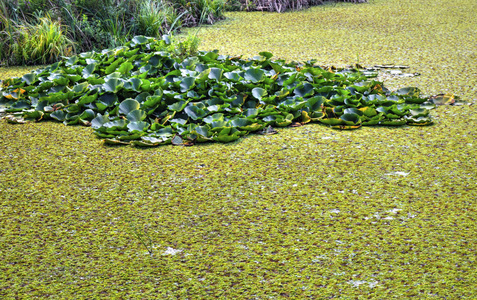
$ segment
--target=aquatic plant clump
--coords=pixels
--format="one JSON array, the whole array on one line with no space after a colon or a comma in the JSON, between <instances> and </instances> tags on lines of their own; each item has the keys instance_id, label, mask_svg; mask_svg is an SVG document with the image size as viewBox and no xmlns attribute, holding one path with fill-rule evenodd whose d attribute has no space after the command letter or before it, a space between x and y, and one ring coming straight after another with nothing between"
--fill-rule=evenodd
<instances>
[{"instance_id":1,"label":"aquatic plant clump","mask_svg":"<svg viewBox=\"0 0 477 300\"><path fill-rule=\"evenodd\" d=\"M202 142L231 142L251 132L275 133L274 127L297 126L312 122L318 122L336 129L355 129L362 126L383 125L392 126L407 125L428 125L432 123L428 110L434 107L427 97L422 97L418 88L408 87L392 92L385 88L382 83L372 79L378 73L355 68L344 69L324 68L314 65L314 60L303 63L288 63L283 60L272 60L272 53L264 52L251 59L221 55L217 51L201 52L196 56L183 59L176 55L168 37L160 39L137 36L124 46L99 52L82 53L21 77L4 80L0 86L0 111L9 122L18 123L51 119L62 122L66 125L82 124L93 128L95 134L109 144L130 144L138 146L154 146L166 144L187 145Z\"/></svg>"}]
</instances>

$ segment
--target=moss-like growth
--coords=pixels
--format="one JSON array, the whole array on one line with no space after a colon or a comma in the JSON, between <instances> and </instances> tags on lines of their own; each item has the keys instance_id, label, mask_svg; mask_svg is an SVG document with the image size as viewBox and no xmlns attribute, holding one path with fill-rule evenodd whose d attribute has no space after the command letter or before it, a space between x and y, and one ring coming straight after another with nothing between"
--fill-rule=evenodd
<instances>
[{"instance_id":1,"label":"moss-like growth","mask_svg":"<svg viewBox=\"0 0 477 300\"><path fill-rule=\"evenodd\" d=\"M277 128L280 134L263 136L250 135L237 142L201 144L195 147L164 146L159 148L103 147L90 128L50 122L12 125L0 120L0 298L102 299L107 298L140 299L334 299L473 299L477 292L475 173L477 162L477 116L476 105L439 107L431 112L435 126L367 127L354 131L340 131L316 124L294 128ZM319 59L322 65L354 63L359 52L361 65L384 64L408 65L422 76L384 78L387 87L418 86L427 94L453 91L468 101L476 101L477 70L473 32L477 26L474 1L401 1L375 0L363 5L343 5L319 7L306 11L277 15L257 13L232 14L229 22L201 31L204 50L220 49L225 54L247 53L251 56L266 48L280 58L291 60ZM146 242L152 239L152 257L135 233L143 234ZM256 21L250 36L242 29ZM309 37L297 29L306 27Z\"/></svg>"}]
</instances>

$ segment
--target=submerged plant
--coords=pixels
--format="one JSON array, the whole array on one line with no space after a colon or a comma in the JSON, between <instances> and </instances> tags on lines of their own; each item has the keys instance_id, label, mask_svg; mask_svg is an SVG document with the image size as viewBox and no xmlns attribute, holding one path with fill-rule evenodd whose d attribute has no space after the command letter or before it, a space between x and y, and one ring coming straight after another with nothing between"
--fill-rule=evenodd
<instances>
[{"instance_id":1,"label":"submerged plant","mask_svg":"<svg viewBox=\"0 0 477 300\"><path fill-rule=\"evenodd\" d=\"M391 92L379 82L372 79L377 73L354 68L344 69L326 69L314 65L313 60L303 64L271 59L272 53L261 52L259 56L246 60L236 57L220 55L216 51L199 53L195 56L179 58L167 35L161 40L138 36L124 46L97 52L82 53L21 77L4 80L1 85L0 112L8 113L7 120L18 123L30 120L54 119L68 125L81 124L93 127L95 134L109 144L130 144L138 146L155 146L164 144L185 145L208 141L227 142L233 141L251 132L276 133L273 127L297 126L312 122L319 122L336 129L355 129L362 126L381 125L393 126L406 125L428 125L432 123L428 110L434 106L428 98L422 97L418 88L410 87Z\"/></svg>"}]
</instances>

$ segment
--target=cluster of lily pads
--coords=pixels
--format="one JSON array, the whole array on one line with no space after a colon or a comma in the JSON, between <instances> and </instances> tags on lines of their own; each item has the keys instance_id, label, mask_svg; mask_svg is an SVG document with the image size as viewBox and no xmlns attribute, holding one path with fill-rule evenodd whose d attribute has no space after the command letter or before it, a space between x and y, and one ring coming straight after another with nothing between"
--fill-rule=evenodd
<instances>
[{"instance_id":1,"label":"cluster of lily pads","mask_svg":"<svg viewBox=\"0 0 477 300\"><path fill-rule=\"evenodd\" d=\"M206 52L201 51L197 56L181 59L172 51L169 38L165 35L161 40L137 35L123 47L82 53L20 77L4 80L0 85L0 111L9 122L20 123L31 120L38 121L48 119L56 120L68 125L79 124L92 126L95 134L110 144L132 144L138 146L155 146L164 144L187 145L206 141L231 142L251 132L275 133L274 127L297 126L310 122L319 122L337 129L354 129L362 126L379 125L397 126L402 125L428 125L432 123L428 110L434 107L427 97L422 97L418 88L410 87L391 92L379 82L372 79L378 73L354 68L335 69L316 66L314 60L303 63L288 63L283 60L271 60L272 54L264 51L252 59L220 55L216 51Z\"/></svg>"}]
</instances>

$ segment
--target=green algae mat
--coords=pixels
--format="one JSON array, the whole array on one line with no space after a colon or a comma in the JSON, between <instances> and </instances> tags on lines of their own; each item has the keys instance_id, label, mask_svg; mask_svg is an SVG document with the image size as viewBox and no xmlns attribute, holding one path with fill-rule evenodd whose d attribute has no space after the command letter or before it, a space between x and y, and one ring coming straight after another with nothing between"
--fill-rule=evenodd
<instances>
[{"instance_id":1,"label":"green algae mat","mask_svg":"<svg viewBox=\"0 0 477 300\"><path fill-rule=\"evenodd\" d=\"M385 298L474 299L477 292L476 263L476 154L475 105L439 107L431 111L432 126L373 127L365 126L355 131L337 130L316 123L294 128L277 128L277 135L248 135L234 142L198 144L194 147L173 147L169 145L153 148L104 146L89 127L64 125L60 123L45 122L14 125L0 121L0 225L0 296L7 299L24 298L89 298L226 299L381 299ZM320 65L356 64L356 53L360 49L360 64L367 66L391 64L411 66L409 73L422 73L413 77L401 77L388 73L378 77L395 90L405 86L417 86L427 95L455 92L468 102L475 102L476 67L474 63L476 38L473 2L443 2L375 1L360 6L338 5L279 15L258 13L230 14L227 22L201 30L205 50L219 49L221 53L229 55L244 53L252 57L265 49L280 59L304 61L315 57ZM309 43L294 51L278 44L294 40L297 31L285 29L290 19L298 19L309 28ZM405 24L409 30L397 32L374 47L353 44L359 32L363 42L384 32L393 32ZM254 28L254 36L238 38L235 31L252 20L263 24ZM326 37L330 53L328 57L316 41ZM344 22L356 29L340 35ZM238 39L225 43L223 35L227 32ZM254 41L266 35L259 50ZM282 41L273 38L273 32L281 32ZM341 43L349 45L338 50L332 48ZM15 76L24 76L29 71L19 71ZM394 49L394 54L386 52L383 48ZM444 39L458 43L441 43Z\"/></svg>"}]
</instances>

